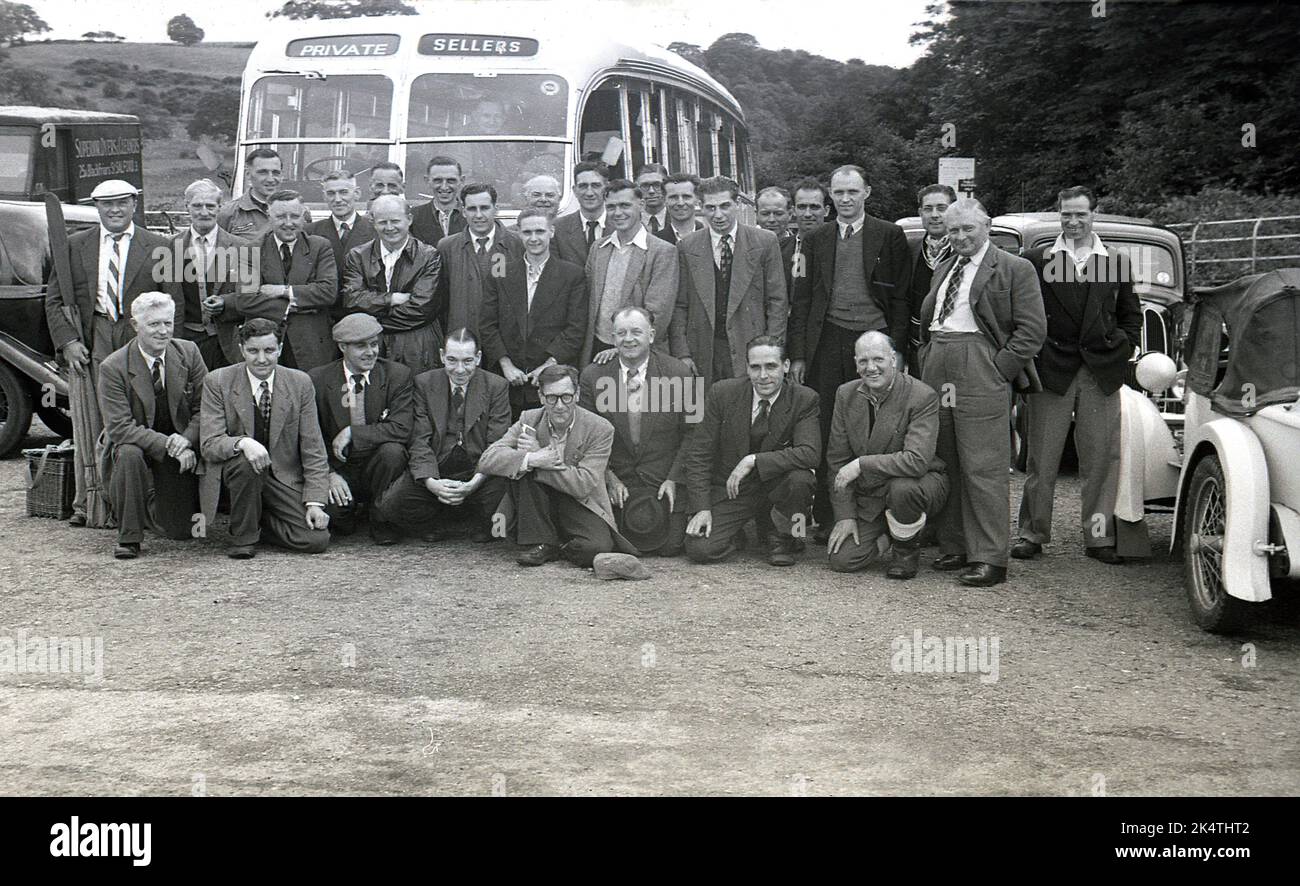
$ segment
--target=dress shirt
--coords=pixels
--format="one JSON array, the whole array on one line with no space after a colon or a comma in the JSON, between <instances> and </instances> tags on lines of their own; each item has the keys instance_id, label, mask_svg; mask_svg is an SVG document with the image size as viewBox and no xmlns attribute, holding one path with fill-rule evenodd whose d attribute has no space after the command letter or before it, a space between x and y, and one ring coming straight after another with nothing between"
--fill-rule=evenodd
<instances>
[{"instance_id":1,"label":"dress shirt","mask_svg":"<svg viewBox=\"0 0 1300 886\"><path fill-rule=\"evenodd\" d=\"M769 406L769 417L772 408L779 397L782 389L778 388L774 394L766 398L761 397L755 388L753 392L751 411L751 426L758 416L760 407L760 400L767 399Z\"/></svg>"},{"instance_id":2,"label":"dress shirt","mask_svg":"<svg viewBox=\"0 0 1300 886\"><path fill-rule=\"evenodd\" d=\"M137 346L141 354L145 360L151 377L155 361L161 362L160 373L160 377L165 388L166 380L166 372L165 353L156 357L150 356L137 341Z\"/></svg>"},{"instance_id":3,"label":"dress shirt","mask_svg":"<svg viewBox=\"0 0 1300 886\"><path fill-rule=\"evenodd\" d=\"M494 246L496 227L495 222L486 234L480 234L473 232L468 226L465 231L470 238L470 243L476 255L478 251L478 240L486 236L487 242L484 248L486 252L491 252Z\"/></svg>"},{"instance_id":4,"label":"dress shirt","mask_svg":"<svg viewBox=\"0 0 1300 886\"><path fill-rule=\"evenodd\" d=\"M631 380L639 381L639 389L635 392L626 390L626 407L628 411L645 411L645 393L647 389L648 355L637 367L628 367L619 360L619 382L625 389L629 380L629 372L631 372Z\"/></svg>"},{"instance_id":5,"label":"dress shirt","mask_svg":"<svg viewBox=\"0 0 1300 886\"><path fill-rule=\"evenodd\" d=\"M651 218L655 219L658 224L658 231L663 231L668 224L667 211L666 207L656 214L647 213L645 219L645 223L648 229Z\"/></svg>"},{"instance_id":6,"label":"dress shirt","mask_svg":"<svg viewBox=\"0 0 1300 886\"><path fill-rule=\"evenodd\" d=\"M355 209L347 219L341 220L334 216L331 216L340 240L346 239L341 229L342 225L346 224L349 229L349 233L356 228L358 216Z\"/></svg>"},{"instance_id":7,"label":"dress shirt","mask_svg":"<svg viewBox=\"0 0 1300 886\"><path fill-rule=\"evenodd\" d=\"M391 289L395 265L405 249L409 241L409 236L396 250L390 250L384 242L380 239L381 253L381 259L385 269L386 286Z\"/></svg>"},{"instance_id":8,"label":"dress shirt","mask_svg":"<svg viewBox=\"0 0 1300 886\"><path fill-rule=\"evenodd\" d=\"M525 255L527 299L527 306L530 310L540 278L549 259L549 254L544 252L540 261L535 264Z\"/></svg>"},{"instance_id":9,"label":"dress shirt","mask_svg":"<svg viewBox=\"0 0 1300 886\"><path fill-rule=\"evenodd\" d=\"M851 223L847 223L837 218L838 230L838 235L841 240L845 238L845 228L851 228L854 235L860 234L865 222L865 213Z\"/></svg>"},{"instance_id":10,"label":"dress shirt","mask_svg":"<svg viewBox=\"0 0 1300 886\"><path fill-rule=\"evenodd\" d=\"M938 321L947 288L956 262L936 290L936 299L933 317L930 327L930 331L963 332L979 332L970 303L970 292L974 279L983 260L991 245L991 241L987 241L962 269L962 278L955 296L955 302L951 312L941 326Z\"/></svg>"},{"instance_id":11,"label":"dress shirt","mask_svg":"<svg viewBox=\"0 0 1300 886\"><path fill-rule=\"evenodd\" d=\"M113 245L112 235L101 223L100 228L100 244L98 268L97 298L98 310L110 317L117 317L118 305L108 297L108 271ZM123 297L122 291L126 278L128 253L134 234L134 223L129 223L120 240L118 266L120 278L116 282L119 300Z\"/></svg>"},{"instance_id":12,"label":"dress shirt","mask_svg":"<svg viewBox=\"0 0 1300 886\"><path fill-rule=\"evenodd\" d=\"M588 221L597 221L597 227L594 240L594 244L600 244L606 233L606 213L603 208L600 215L594 219L590 219L579 210L578 215L581 223L580 226L581 232L585 240Z\"/></svg>"},{"instance_id":13,"label":"dress shirt","mask_svg":"<svg viewBox=\"0 0 1300 886\"><path fill-rule=\"evenodd\" d=\"M1064 234L1058 235L1050 250L1052 254L1063 251L1067 253L1075 265L1076 272L1081 272L1093 255L1098 255L1104 258L1108 258L1108 252L1105 246L1097 234L1093 233L1091 241L1078 245L1073 245L1074 241L1066 241Z\"/></svg>"},{"instance_id":14,"label":"dress shirt","mask_svg":"<svg viewBox=\"0 0 1300 886\"><path fill-rule=\"evenodd\" d=\"M721 239L724 235L716 232L712 226L708 226L710 235L715 266L721 268ZM736 247L736 237L740 223L736 222L729 231L724 234L730 238L729 242L733 255L733 263Z\"/></svg>"}]
</instances>

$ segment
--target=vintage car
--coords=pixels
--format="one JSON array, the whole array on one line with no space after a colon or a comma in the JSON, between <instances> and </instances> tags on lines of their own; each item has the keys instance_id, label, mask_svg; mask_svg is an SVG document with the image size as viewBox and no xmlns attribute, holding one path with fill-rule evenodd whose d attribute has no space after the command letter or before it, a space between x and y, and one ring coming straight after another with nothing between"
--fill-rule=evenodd
<instances>
[{"instance_id":1,"label":"vintage car","mask_svg":"<svg viewBox=\"0 0 1300 886\"><path fill-rule=\"evenodd\" d=\"M1265 601L1300 577L1300 359L1300 269L1288 268L1244 277L1223 286L1197 290L1192 301L1185 355L1186 364L1184 430L1173 548L1184 550L1185 582L1193 617L1206 631L1226 631L1241 623L1252 603Z\"/></svg>"}]
</instances>

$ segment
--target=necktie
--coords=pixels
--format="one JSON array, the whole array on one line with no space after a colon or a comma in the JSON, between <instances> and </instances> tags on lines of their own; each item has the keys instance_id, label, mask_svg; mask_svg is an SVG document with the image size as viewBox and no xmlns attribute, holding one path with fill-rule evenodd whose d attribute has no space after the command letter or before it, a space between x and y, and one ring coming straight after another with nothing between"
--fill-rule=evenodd
<instances>
[{"instance_id":1,"label":"necktie","mask_svg":"<svg viewBox=\"0 0 1300 886\"><path fill-rule=\"evenodd\" d=\"M650 225L650 232L657 235L661 228L657 216L652 215L649 219Z\"/></svg>"},{"instance_id":2,"label":"necktie","mask_svg":"<svg viewBox=\"0 0 1300 886\"><path fill-rule=\"evenodd\" d=\"M162 376L163 361L161 357L154 360L151 371L152 383L156 401L157 402L165 399L165 389Z\"/></svg>"},{"instance_id":3,"label":"necktie","mask_svg":"<svg viewBox=\"0 0 1300 886\"><path fill-rule=\"evenodd\" d=\"M125 233L110 234L113 243L108 268L108 280L106 286L109 301L114 312L113 320L115 320L122 316L123 310L121 302L121 241Z\"/></svg>"},{"instance_id":4,"label":"necktie","mask_svg":"<svg viewBox=\"0 0 1300 886\"><path fill-rule=\"evenodd\" d=\"M350 232L350 227L346 222L339 225L339 236L341 242L345 242Z\"/></svg>"},{"instance_id":5,"label":"necktie","mask_svg":"<svg viewBox=\"0 0 1300 886\"><path fill-rule=\"evenodd\" d=\"M450 234L451 221L451 213L448 211L438 211L439 224L444 236Z\"/></svg>"},{"instance_id":6,"label":"necktie","mask_svg":"<svg viewBox=\"0 0 1300 886\"><path fill-rule=\"evenodd\" d=\"M200 237L194 239L193 244L196 282L199 290L200 303L207 297L207 268L206 240Z\"/></svg>"},{"instance_id":7,"label":"necktie","mask_svg":"<svg viewBox=\"0 0 1300 886\"><path fill-rule=\"evenodd\" d=\"M852 235L854 230L852 226L843 226L842 229L842 240L846 240L850 239Z\"/></svg>"},{"instance_id":8,"label":"necktie","mask_svg":"<svg viewBox=\"0 0 1300 886\"><path fill-rule=\"evenodd\" d=\"M478 237L474 239L477 244L477 255L481 257L486 255L488 241L488 237Z\"/></svg>"},{"instance_id":9,"label":"necktie","mask_svg":"<svg viewBox=\"0 0 1300 886\"><path fill-rule=\"evenodd\" d=\"M769 431L769 423L770 401L764 398L759 400L759 410L751 425L750 434L750 453L757 453Z\"/></svg>"},{"instance_id":10,"label":"necktie","mask_svg":"<svg viewBox=\"0 0 1300 886\"><path fill-rule=\"evenodd\" d=\"M729 278L730 273L733 260L733 251L730 242L730 234L725 234L721 236L720 245L720 269L725 277Z\"/></svg>"},{"instance_id":11,"label":"necktie","mask_svg":"<svg viewBox=\"0 0 1300 886\"><path fill-rule=\"evenodd\" d=\"M281 248L280 252L284 277L287 283L292 261L292 253L289 244L281 244Z\"/></svg>"},{"instance_id":12,"label":"necktie","mask_svg":"<svg viewBox=\"0 0 1300 886\"><path fill-rule=\"evenodd\" d=\"M954 309L958 290L960 286L963 270L970 260L967 256L960 256L950 275L948 284L945 290L944 299L937 323L941 326L951 314Z\"/></svg>"},{"instance_id":13,"label":"necktie","mask_svg":"<svg viewBox=\"0 0 1300 886\"><path fill-rule=\"evenodd\" d=\"M260 385L259 391L258 406L268 438L272 407L270 386L268 381L263 380ZM265 444L267 441L259 441Z\"/></svg>"},{"instance_id":14,"label":"necktie","mask_svg":"<svg viewBox=\"0 0 1300 886\"><path fill-rule=\"evenodd\" d=\"M464 388L460 386L454 386L451 403L453 415L454 429L457 434L457 441L458 445L463 442L465 397L464 392Z\"/></svg>"},{"instance_id":15,"label":"necktie","mask_svg":"<svg viewBox=\"0 0 1300 886\"><path fill-rule=\"evenodd\" d=\"M365 384L363 376L358 374L352 376L351 395L348 402L350 418L350 425L355 428L366 425L365 410Z\"/></svg>"},{"instance_id":16,"label":"necktie","mask_svg":"<svg viewBox=\"0 0 1300 886\"><path fill-rule=\"evenodd\" d=\"M639 394L641 387L636 370L628 368L625 384L628 396L627 401L629 428L632 442L634 447L639 447L640 437L641 411L641 398Z\"/></svg>"},{"instance_id":17,"label":"necktie","mask_svg":"<svg viewBox=\"0 0 1300 886\"><path fill-rule=\"evenodd\" d=\"M588 220L586 223L586 242L589 247L593 244L596 238L596 231L598 224L595 220Z\"/></svg>"}]
</instances>

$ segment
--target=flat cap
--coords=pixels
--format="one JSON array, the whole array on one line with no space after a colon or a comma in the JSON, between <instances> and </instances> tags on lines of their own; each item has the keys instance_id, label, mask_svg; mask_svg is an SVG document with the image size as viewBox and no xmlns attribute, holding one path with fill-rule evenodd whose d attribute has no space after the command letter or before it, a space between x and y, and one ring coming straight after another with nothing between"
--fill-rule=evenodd
<instances>
[{"instance_id":1,"label":"flat cap","mask_svg":"<svg viewBox=\"0 0 1300 886\"><path fill-rule=\"evenodd\" d=\"M605 580L627 579L632 580L642 580L652 578L652 571L636 557L629 554L617 553L601 553L594 558L593 567L596 577Z\"/></svg>"},{"instance_id":2,"label":"flat cap","mask_svg":"<svg viewBox=\"0 0 1300 886\"><path fill-rule=\"evenodd\" d=\"M110 199L115 199L127 196L139 196L140 190L125 180L111 179L100 183L91 191L91 200Z\"/></svg>"},{"instance_id":3,"label":"flat cap","mask_svg":"<svg viewBox=\"0 0 1300 886\"><path fill-rule=\"evenodd\" d=\"M344 343L352 343L365 341L380 335L384 329L377 319L366 313L354 313L346 316L335 324L332 329L332 337L335 342Z\"/></svg>"}]
</instances>

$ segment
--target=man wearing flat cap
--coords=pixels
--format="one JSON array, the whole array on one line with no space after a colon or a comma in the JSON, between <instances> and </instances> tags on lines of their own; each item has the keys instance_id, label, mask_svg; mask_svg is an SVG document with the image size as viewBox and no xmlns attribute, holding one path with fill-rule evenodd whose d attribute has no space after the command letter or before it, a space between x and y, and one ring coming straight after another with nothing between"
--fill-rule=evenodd
<instances>
[{"instance_id":1,"label":"man wearing flat cap","mask_svg":"<svg viewBox=\"0 0 1300 886\"><path fill-rule=\"evenodd\" d=\"M329 461L329 501L326 509L336 534L350 534L355 528L361 502L371 502L370 533L375 544L386 545L398 541L398 531L375 512L372 504L407 470L406 442L411 433L413 416L413 390L410 369L379 356L382 325L368 314L349 314L333 326L332 334L342 358L309 372L316 394L317 414Z\"/></svg>"},{"instance_id":2,"label":"man wearing flat cap","mask_svg":"<svg viewBox=\"0 0 1300 886\"><path fill-rule=\"evenodd\" d=\"M170 240L133 224L140 190L123 180L106 180L95 187L91 195L99 215L100 225L68 237L72 280L61 280L56 269L49 282L44 304L52 343L75 374L89 372L92 382L97 382L99 366L108 355L124 346L136 333L130 322L132 301L140 294L159 289L158 264L165 260ZM84 490L79 483L70 525L86 526ZM64 303L76 304L79 322L75 324L72 311Z\"/></svg>"},{"instance_id":3,"label":"man wearing flat cap","mask_svg":"<svg viewBox=\"0 0 1300 886\"><path fill-rule=\"evenodd\" d=\"M420 374L415 380L414 430L409 443L409 468L384 494L377 507L385 521L431 540L442 540L457 529L467 531L474 542L491 541L491 518L505 491L505 479L480 472L477 465L484 451L506 433L511 423L508 383L500 376L480 369L482 354L472 333L464 327L449 334L440 357L444 367Z\"/></svg>"},{"instance_id":4,"label":"man wearing flat cap","mask_svg":"<svg viewBox=\"0 0 1300 886\"><path fill-rule=\"evenodd\" d=\"M617 311L612 318L612 335L619 357L606 363L591 363L581 372L581 405L609 421L616 431L604 481L622 533L644 553L674 557L682 551L687 517L684 475L684 463L692 424L687 405L703 407L703 397L695 397L697 379L684 363L651 347L655 339L654 320L649 309L633 305Z\"/></svg>"}]
</instances>

